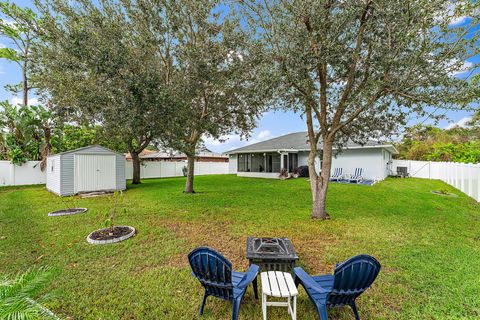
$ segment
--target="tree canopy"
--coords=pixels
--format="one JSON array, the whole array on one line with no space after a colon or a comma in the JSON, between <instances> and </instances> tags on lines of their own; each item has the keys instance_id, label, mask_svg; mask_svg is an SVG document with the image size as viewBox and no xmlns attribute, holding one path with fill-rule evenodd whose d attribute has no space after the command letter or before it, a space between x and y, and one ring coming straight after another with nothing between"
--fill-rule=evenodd
<instances>
[{"instance_id":1,"label":"tree canopy","mask_svg":"<svg viewBox=\"0 0 480 320\"><path fill-rule=\"evenodd\" d=\"M36 57L40 64L36 72L38 83L45 97L52 102L58 113L67 119L74 119L81 123L101 124L105 133L113 140L122 140L131 154L134 165L133 183L140 183L140 164L138 155L158 134L164 130L170 104L165 101L167 87L172 60L161 60L160 55L164 47L153 41L143 16L138 14L139 7L129 1L117 2L103 1L96 5L86 0L72 1L61 0L57 1L46 1L37 5L44 19L41 31L42 43L36 47Z\"/></svg>"},{"instance_id":2,"label":"tree canopy","mask_svg":"<svg viewBox=\"0 0 480 320\"><path fill-rule=\"evenodd\" d=\"M477 22L476 11L477 4L460 2L453 13L449 9L452 5L451 1L392 1L388 0L336 1L330 0L270 1L240 0L242 13L247 17L252 39L258 39L257 45L263 47L265 60L271 67L270 79L275 82L277 106L301 112L306 121L311 151L309 159L310 175L313 202L312 217L317 218L326 218L325 202L331 168L333 146L342 147L348 139L362 144L371 139L385 138L399 131L411 115L418 117L430 115L431 107L444 108L465 108L474 97L468 82L453 75L464 71L465 60L478 53L478 33L471 30ZM474 17L470 23L453 27L449 25L451 19L460 14ZM321 173L316 173L314 164L318 151L318 141L322 144Z\"/></svg>"},{"instance_id":3,"label":"tree canopy","mask_svg":"<svg viewBox=\"0 0 480 320\"><path fill-rule=\"evenodd\" d=\"M480 125L472 121L470 125L463 127L456 126L449 129L443 129L432 126L416 126L408 128L402 140L397 146L399 153L397 158L402 159L432 161L441 161L471 163L480 163Z\"/></svg>"},{"instance_id":4,"label":"tree canopy","mask_svg":"<svg viewBox=\"0 0 480 320\"><path fill-rule=\"evenodd\" d=\"M242 31L240 20L230 12L228 6L217 0L198 1L194 0L160 2L160 10L150 7L149 12L164 11L167 28L159 29L162 23L154 18L150 19L153 33L166 36L172 42L168 54L174 60L172 78L173 94L172 98L176 103L174 120L169 124L169 128L160 137L166 146L185 153L188 158L188 171L185 192L193 192L194 160L195 154L203 138L209 136L217 139L228 133L235 132L245 136L255 127L257 119L265 107L265 101L269 95L256 90L256 80L258 57L255 48L250 48L248 35Z\"/></svg>"}]
</instances>

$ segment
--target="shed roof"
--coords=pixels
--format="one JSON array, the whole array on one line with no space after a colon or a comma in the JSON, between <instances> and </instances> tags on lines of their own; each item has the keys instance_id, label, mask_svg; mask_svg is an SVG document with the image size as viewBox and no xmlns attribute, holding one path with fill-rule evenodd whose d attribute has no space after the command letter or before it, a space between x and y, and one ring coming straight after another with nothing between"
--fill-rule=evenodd
<instances>
[{"instance_id":1,"label":"shed roof","mask_svg":"<svg viewBox=\"0 0 480 320\"><path fill-rule=\"evenodd\" d=\"M96 145L92 145L75 149L70 150L59 153L48 155L50 156L54 156L66 154L74 153L78 152L83 151L94 148L100 148L106 151L117 154L121 154L121 153L114 151L110 149L97 144Z\"/></svg>"},{"instance_id":2,"label":"shed roof","mask_svg":"<svg viewBox=\"0 0 480 320\"><path fill-rule=\"evenodd\" d=\"M310 151L310 146L308 140L308 136L307 132L297 132L288 134L264 141L256 143L232 150L226 153L229 154L244 153L253 152L265 152L288 151ZM395 154L399 153L392 144L387 144L373 140L369 140L363 145L355 143L352 141L348 141L344 149L376 148L384 148ZM324 147L320 141L317 148L320 150Z\"/></svg>"}]
</instances>

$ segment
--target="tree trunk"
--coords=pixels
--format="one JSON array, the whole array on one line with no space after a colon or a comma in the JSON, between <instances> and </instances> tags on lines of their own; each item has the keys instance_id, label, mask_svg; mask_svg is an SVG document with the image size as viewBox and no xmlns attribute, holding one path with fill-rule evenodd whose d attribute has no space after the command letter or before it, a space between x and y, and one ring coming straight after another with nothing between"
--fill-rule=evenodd
<instances>
[{"instance_id":1,"label":"tree trunk","mask_svg":"<svg viewBox=\"0 0 480 320\"><path fill-rule=\"evenodd\" d=\"M43 129L44 133L44 137L45 143L43 148L41 154L42 159L40 165L41 171L44 171L46 167L46 161L48 156L50 155L52 147L51 142L51 128L48 126L44 126Z\"/></svg>"},{"instance_id":2,"label":"tree trunk","mask_svg":"<svg viewBox=\"0 0 480 320\"><path fill-rule=\"evenodd\" d=\"M22 90L23 94L23 105L26 106L28 105L28 87L27 68L27 62L25 62L23 67L22 70L22 78L23 86Z\"/></svg>"},{"instance_id":3,"label":"tree trunk","mask_svg":"<svg viewBox=\"0 0 480 320\"><path fill-rule=\"evenodd\" d=\"M132 184L139 184L141 183L140 172L140 162L139 153L131 150L129 151L132 158L133 170Z\"/></svg>"},{"instance_id":4,"label":"tree trunk","mask_svg":"<svg viewBox=\"0 0 480 320\"><path fill-rule=\"evenodd\" d=\"M308 161L310 181L312 196L312 219L320 219L324 220L328 218L328 215L326 211L326 200L331 168L332 162L333 143L327 140L323 140L323 152L320 175L316 174L315 167L316 150L310 151Z\"/></svg>"},{"instance_id":5,"label":"tree trunk","mask_svg":"<svg viewBox=\"0 0 480 320\"><path fill-rule=\"evenodd\" d=\"M194 167L195 157L193 156L187 156L187 173L185 189L184 193L195 193L194 188Z\"/></svg>"}]
</instances>

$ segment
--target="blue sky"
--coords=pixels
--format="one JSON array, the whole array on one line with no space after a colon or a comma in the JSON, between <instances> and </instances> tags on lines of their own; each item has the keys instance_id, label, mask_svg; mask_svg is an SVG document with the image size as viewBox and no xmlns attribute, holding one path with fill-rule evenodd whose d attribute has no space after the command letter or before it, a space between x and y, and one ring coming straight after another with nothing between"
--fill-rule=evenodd
<instances>
[{"instance_id":1,"label":"blue sky","mask_svg":"<svg viewBox=\"0 0 480 320\"><path fill-rule=\"evenodd\" d=\"M222 152L251 143L265 140L274 137L293 132L306 131L306 126L305 121L299 115L292 112L269 111L259 119L257 127L253 132L249 140L241 140L238 135L232 134L225 137L227 141L223 142L210 139L206 139L206 146L214 151ZM15 97L4 89L4 85L18 83L21 79L20 70L16 64L0 59L0 101L7 100L15 103L21 101L19 97ZM471 112L461 111L449 111L445 114L449 119L441 121L438 126L443 128L457 124L464 124L472 114ZM433 121L424 118L418 119L410 119L409 126L423 122L427 124ZM16 0L15 3L21 6L26 6L33 7L32 1L22 0ZM452 22L458 24L466 23L469 19L461 17ZM474 64L480 63L480 57L478 55L467 62ZM6 39L0 38L0 47L8 45ZM31 105L36 103L35 97L32 97ZM438 113L442 113L445 111L439 110Z\"/></svg>"}]
</instances>

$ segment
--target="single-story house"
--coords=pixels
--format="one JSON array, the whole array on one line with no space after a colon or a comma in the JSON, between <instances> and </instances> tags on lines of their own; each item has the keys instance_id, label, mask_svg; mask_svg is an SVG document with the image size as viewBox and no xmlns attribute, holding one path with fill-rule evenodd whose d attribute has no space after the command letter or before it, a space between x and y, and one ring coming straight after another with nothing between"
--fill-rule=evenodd
<instances>
[{"instance_id":1,"label":"single-story house","mask_svg":"<svg viewBox=\"0 0 480 320\"><path fill-rule=\"evenodd\" d=\"M146 149L145 149L139 154L140 158L145 155L157 153L158 151ZM132 157L130 153L126 153L125 155L125 159L128 161L132 161Z\"/></svg>"},{"instance_id":2,"label":"single-story house","mask_svg":"<svg viewBox=\"0 0 480 320\"><path fill-rule=\"evenodd\" d=\"M143 161L166 161L175 162L186 161L187 157L185 154L178 151L165 149L160 151L150 151L140 154L140 159ZM208 149L203 147L197 150L196 154L195 161L200 162L225 162L225 163L229 161L229 156L213 152ZM126 156L127 161L131 161L131 157L128 153Z\"/></svg>"},{"instance_id":3,"label":"single-story house","mask_svg":"<svg viewBox=\"0 0 480 320\"><path fill-rule=\"evenodd\" d=\"M291 173L296 168L300 166L306 166L310 149L308 140L308 136L306 132L298 132L285 135L261 142L249 145L226 152L229 156L229 173L234 173L240 176L251 177L274 178L278 178L282 168L287 169ZM392 144L369 141L365 145L361 145L350 142L339 152L334 151L334 155L332 163L332 172L337 168L342 168L344 174L353 174L356 168L363 168L363 178L376 181L382 180L388 176L391 171L392 155L399 153ZM316 170L320 173L321 155L322 144L318 145L319 154L316 160Z\"/></svg>"}]
</instances>

